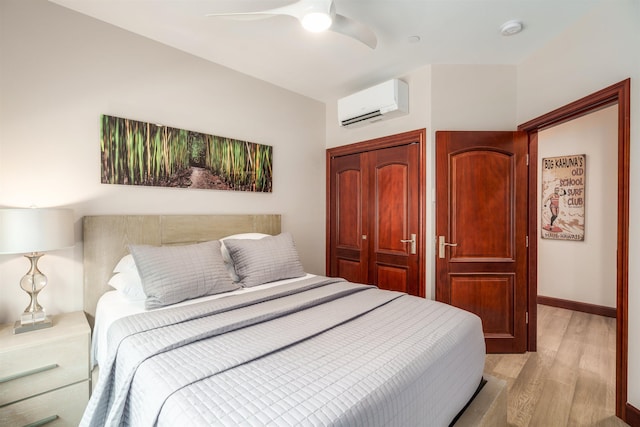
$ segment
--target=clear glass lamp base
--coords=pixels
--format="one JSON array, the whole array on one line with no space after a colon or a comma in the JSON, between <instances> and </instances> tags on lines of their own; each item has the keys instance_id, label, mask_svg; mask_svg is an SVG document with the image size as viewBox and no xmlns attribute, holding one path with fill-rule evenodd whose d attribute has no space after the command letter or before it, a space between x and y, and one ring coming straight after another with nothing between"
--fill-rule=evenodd
<instances>
[{"instance_id":1,"label":"clear glass lamp base","mask_svg":"<svg viewBox=\"0 0 640 427\"><path fill-rule=\"evenodd\" d=\"M31 300L29 305L22 314L20 320L15 322L13 333L17 334L47 328L52 326L52 322L50 318L46 316L44 308L38 303L37 299L38 293L47 285L47 279L45 275L40 272L37 266L37 261L44 254L40 253L32 253L24 256L30 260L31 265L30 269L22 279L20 283L22 289L29 294Z\"/></svg>"}]
</instances>

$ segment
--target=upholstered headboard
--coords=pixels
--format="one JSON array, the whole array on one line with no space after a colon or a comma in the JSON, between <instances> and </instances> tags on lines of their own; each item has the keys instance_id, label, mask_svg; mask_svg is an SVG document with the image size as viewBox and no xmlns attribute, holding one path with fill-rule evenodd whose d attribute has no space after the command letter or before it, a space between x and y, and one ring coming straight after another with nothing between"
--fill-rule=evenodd
<instances>
[{"instance_id":1,"label":"upholstered headboard","mask_svg":"<svg viewBox=\"0 0 640 427\"><path fill-rule=\"evenodd\" d=\"M150 215L132 216L128 215L86 216L83 220L84 264L84 310L88 317L91 325L93 325L97 302L101 295L112 289L107 283L117 262L128 253L128 244L166 245L185 244L218 239L233 234L248 232L257 232L274 235L281 232L281 216L274 213L266 215Z\"/></svg>"}]
</instances>

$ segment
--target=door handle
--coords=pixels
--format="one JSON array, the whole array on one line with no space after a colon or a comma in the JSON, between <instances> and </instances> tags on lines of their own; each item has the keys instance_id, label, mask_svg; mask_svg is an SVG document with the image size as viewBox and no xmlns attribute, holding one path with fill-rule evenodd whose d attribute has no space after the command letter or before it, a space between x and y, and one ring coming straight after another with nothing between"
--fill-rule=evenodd
<instances>
[{"instance_id":1,"label":"door handle","mask_svg":"<svg viewBox=\"0 0 640 427\"><path fill-rule=\"evenodd\" d=\"M405 243L411 243L410 250L410 254L416 254L416 234L411 234L411 239L401 239L400 242Z\"/></svg>"},{"instance_id":2,"label":"door handle","mask_svg":"<svg viewBox=\"0 0 640 427\"><path fill-rule=\"evenodd\" d=\"M457 246L457 243L451 243L445 242L445 236L439 236L438 239L439 248L438 255L439 253L439 258L445 258L445 248L446 246L450 246L454 247Z\"/></svg>"}]
</instances>

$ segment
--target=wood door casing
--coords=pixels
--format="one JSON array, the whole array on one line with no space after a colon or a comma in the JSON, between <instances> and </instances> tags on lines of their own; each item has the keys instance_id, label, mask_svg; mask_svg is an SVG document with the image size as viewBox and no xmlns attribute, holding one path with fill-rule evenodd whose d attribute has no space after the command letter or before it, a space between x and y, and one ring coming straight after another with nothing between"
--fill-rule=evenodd
<instances>
[{"instance_id":1,"label":"wood door casing","mask_svg":"<svg viewBox=\"0 0 640 427\"><path fill-rule=\"evenodd\" d=\"M537 163L537 133L541 130L577 118L608 105L618 104L618 136L616 144L618 155L617 253L616 350L616 416L632 424L640 424L640 412L627 402L628 352L628 337L629 333L628 320L629 256L629 242L630 154L630 130L631 80L628 78L531 120L518 126L518 130L528 132L531 159L530 172L530 188L535 189ZM536 308L537 286L537 240L532 238L529 261L529 310L530 314L529 333L529 351L536 351ZM537 233L538 222L537 201L537 191L530 191L530 201L529 225L530 235Z\"/></svg>"},{"instance_id":2,"label":"wood door casing","mask_svg":"<svg viewBox=\"0 0 640 427\"><path fill-rule=\"evenodd\" d=\"M527 143L525 134L516 132L436 132L436 234L455 246L447 246L441 259L436 249L436 299L475 313L482 319L488 352L524 352L526 348L527 256L527 168L526 163Z\"/></svg>"},{"instance_id":3,"label":"wood door casing","mask_svg":"<svg viewBox=\"0 0 640 427\"><path fill-rule=\"evenodd\" d=\"M327 275L341 277L354 282L374 284L384 289L397 290L424 297L425 264L424 255L424 210L425 148L426 130L422 129L327 150ZM416 254L411 254L411 244L400 240L410 240L412 234L416 234Z\"/></svg>"}]
</instances>

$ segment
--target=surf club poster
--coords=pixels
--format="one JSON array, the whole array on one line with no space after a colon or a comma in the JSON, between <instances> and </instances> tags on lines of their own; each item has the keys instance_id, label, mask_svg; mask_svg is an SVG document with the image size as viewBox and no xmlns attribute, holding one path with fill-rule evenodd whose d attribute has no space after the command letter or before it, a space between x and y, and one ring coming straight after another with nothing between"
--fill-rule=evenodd
<instances>
[{"instance_id":1,"label":"surf club poster","mask_svg":"<svg viewBox=\"0 0 640 427\"><path fill-rule=\"evenodd\" d=\"M541 217L541 238L546 239L584 241L585 227L585 192L586 170L586 154L542 158L542 175L541 192L542 196Z\"/></svg>"}]
</instances>

